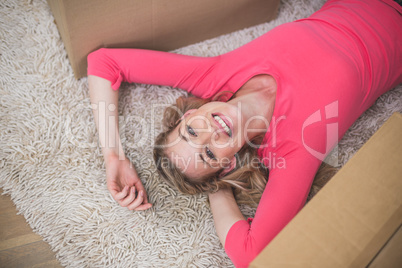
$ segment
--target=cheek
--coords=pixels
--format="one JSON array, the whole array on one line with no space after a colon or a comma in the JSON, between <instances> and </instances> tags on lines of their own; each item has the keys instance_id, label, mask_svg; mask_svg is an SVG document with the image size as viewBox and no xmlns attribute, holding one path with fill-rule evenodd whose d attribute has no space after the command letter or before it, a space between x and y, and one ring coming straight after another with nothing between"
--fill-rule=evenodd
<instances>
[{"instance_id":1,"label":"cheek","mask_svg":"<svg viewBox=\"0 0 402 268\"><path fill-rule=\"evenodd\" d=\"M218 152L219 154L218 156L221 161L219 162L227 161L231 161L238 150L232 147L226 147L228 148L221 149L220 148Z\"/></svg>"},{"instance_id":2,"label":"cheek","mask_svg":"<svg viewBox=\"0 0 402 268\"><path fill-rule=\"evenodd\" d=\"M226 138L222 139L212 140L212 145L215 150L219 151L220 154L226 156L233 155L239 151L242 147L243 145L240 140L227 139Z\"/></svg>"}]
</instances>

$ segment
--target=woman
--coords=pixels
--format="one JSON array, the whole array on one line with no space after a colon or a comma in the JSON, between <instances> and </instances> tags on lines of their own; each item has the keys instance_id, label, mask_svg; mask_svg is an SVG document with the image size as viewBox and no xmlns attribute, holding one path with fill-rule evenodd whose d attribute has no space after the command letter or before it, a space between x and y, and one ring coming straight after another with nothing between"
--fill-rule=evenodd
<instances>
[{"instance_id":1,"label":"woman","mask_svg":"<svg viewBox=\"0 0 402 268\"><path fill-rule=\"evenodd\" d=\"M242 47L220 56L205 58L134 49L102 49L90 54L88 58L89 87L92 103L107 108L102 119L96 111L95 114L106 165L108 189L119 204L130 209L143 210L151 208L144 187L119 146L117 120L105 120L117 117L118 89L122 81L163 85L181 88L202 99L206 99L205 104L191 100L178 100L176 108L167 111L167 131L159 136L154 152L158 170L182 191L189 193L204 191L208 193L217 233L228 255L236 266L247 266L255 257L297 213L304 204L315 174L322 161L354 121L382 94L402 82L402 9L396 2L389 0L330 0L317 12L308 18L281 25ZM238 207L235 196L241 201L261 198L254 219L245 220ZM266 166L270 171L264 192L265 179L261 179ZM208 101L215 96L226 97L227 102ZM264 137L258 149L254 151L259 137ZM256 152L261 162L255 163Z\"/></svg>"}]
</instances>

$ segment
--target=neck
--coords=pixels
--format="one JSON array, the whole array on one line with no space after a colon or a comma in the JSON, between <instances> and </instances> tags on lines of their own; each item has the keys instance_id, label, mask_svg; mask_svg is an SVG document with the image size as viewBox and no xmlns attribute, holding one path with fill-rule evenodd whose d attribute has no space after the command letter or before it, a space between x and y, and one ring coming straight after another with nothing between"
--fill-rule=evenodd
<instances>
[{"instance_id":1,"label":"neck","mask_svg":"<svg viewBox=\"0 0 402 268\"><path fill-rule=\"evenodd\" d=\"M249 140L259 135L263 134L268 130L269 124L272 118L275 102L277 85L275 79L269 75L257 75L252 78L243 85L237 92L229 102L234 105L239 105L241 109L243 125L245 125L249 131L245 131ZM250 130L259 130L257 131L252 131Z\"/></svg>"}]
</instances>

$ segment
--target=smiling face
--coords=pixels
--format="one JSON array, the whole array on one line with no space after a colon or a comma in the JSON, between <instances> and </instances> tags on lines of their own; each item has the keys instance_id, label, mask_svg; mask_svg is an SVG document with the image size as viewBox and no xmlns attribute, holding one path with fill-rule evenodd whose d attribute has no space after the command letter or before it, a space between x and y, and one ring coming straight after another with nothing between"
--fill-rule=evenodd
<instances>
[{"instance_id":1,"label":"smiling face","mask_svg":"<svg viewBox=\"0 0 402 268\"><path fill-rule=\"evenodd\" d=\"M242 131L241 126L242 118L241 113L237 106L223 102L210 102L197 109L187 111L178 125L170 134L166 145L166 153L170 160L189 178L194 179L214 174L223 170L228 171L233 168L234 155L240 150L245 143L245 137L241 136Z\"/></svg>"}]
</instances>

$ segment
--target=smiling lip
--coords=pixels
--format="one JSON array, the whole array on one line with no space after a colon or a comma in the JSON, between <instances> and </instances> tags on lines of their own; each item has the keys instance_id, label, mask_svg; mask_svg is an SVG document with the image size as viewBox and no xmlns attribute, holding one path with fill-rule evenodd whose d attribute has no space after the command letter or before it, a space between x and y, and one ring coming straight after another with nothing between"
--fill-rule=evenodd
<instances>
[{"instance_id":1,"label":"smiling lip","mask_svg":"<svg viewBox=\"0 0 402 268\"><path fill-rule=\"evenodd\" d=\"M214 118L215 123L219 128L220 129L227 134L228 134L229 137L231 137L231 135L229 135L221 125L214 117L215 116L219 116L229 128L232 135L233 131L233 127L232 125L226 116L222 114L218 113L214 113L213 115L212 113L213 120Z\"/></svg>"}]
</instances>

